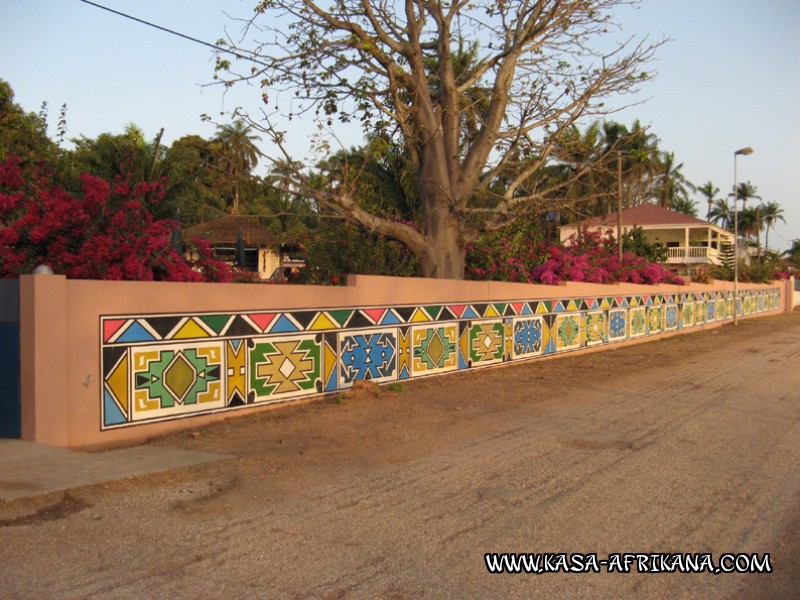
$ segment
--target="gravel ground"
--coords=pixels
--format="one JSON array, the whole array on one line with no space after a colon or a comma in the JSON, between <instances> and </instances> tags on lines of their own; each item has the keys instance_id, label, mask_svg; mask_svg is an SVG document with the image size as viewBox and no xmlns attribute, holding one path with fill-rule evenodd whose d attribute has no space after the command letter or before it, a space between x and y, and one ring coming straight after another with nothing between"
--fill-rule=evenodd
<instances>
[{"instance_id":1,"label":"gravel ground","mask_svg":"<svg viewBox=\"0 0 800 600\"><path fill-rule=\"evenodd\" d=\"M0 504L0 595L4 598L575 598L787 598L800 596L800 311L698 333L607 351L407 383L396 391L364 389L351 397L271 411L153 440L151 444L233 454L229 460ZM484 561L486 552L597 553L599 560L613 553L713 553L770 553L772 574L606 573L488 574Z\"/></svg>"}]
</instances>

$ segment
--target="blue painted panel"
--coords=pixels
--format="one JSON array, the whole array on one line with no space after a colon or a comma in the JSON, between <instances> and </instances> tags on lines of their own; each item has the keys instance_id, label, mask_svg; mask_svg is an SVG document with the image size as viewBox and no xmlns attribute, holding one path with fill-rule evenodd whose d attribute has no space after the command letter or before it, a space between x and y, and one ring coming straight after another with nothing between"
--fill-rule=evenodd
<instances>
[{"instance_id":1,"label":"blue painted panel","mask_svg":"<svg viewBox=\"0 0 800 600\"><path fill-rule=\"evenodd\" d=\"M19 324L0 323L0 438L19 438L21 434L20 368L20 339Z\"/></svg>"}]
</instances>

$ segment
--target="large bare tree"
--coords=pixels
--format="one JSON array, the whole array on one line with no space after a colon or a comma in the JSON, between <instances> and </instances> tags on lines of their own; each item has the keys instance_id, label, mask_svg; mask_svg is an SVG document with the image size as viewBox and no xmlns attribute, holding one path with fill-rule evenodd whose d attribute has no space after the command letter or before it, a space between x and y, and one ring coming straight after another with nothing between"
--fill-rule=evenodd
<instances>
[{"instance_id":1,"label":"large bare tree","mask_svg":"<svg viewBox=\"0 0 800 600\"><path fill-rule=\"evenodd\" d=\"M264 0L247 26L258 33L259 44L249 54L258 61L250 71L236 74L237 63L221 62L228 84L243 78L260 82L266 107L260 117L251 116L282 150L282 172L293 171L292 189L313 196L321 206L331 207L369 229L402 241L418 256L428 277L463 278L465 245L483 230L503 226L531 207L542 209L553 188L571 183L541 176L559 136L579 119L606 114L608 96L637 91L639 84L650 75L644 70L659 44L640 40L614 41L609 33L621 34L613 14L620 6L638 3L634 0ZM335 120L357 123L367 132L384 134L403 147L414 172L424 220L419 229L364 209L356 200L357 174L327 172L323 178L298 164L286 151L285 118L318 118L323 129Z\"/></svg>"}]
</instances>

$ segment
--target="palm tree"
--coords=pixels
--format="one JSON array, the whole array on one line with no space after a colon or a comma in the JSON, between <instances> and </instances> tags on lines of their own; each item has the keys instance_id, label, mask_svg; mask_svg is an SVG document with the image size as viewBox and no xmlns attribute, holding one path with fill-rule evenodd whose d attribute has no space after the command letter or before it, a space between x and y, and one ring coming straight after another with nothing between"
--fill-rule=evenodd
<instances>
[{"instance_id":1,"label":"palm tree","mask_svg":"<svg viewBox=\"0 0 800 600\"><path fill-rule=\"evenodd\" d=\"M761 217L765 225L766 230L765 237L765 244L766 250L769 250L768 236L770 228L772 228L779 220L785 224L786 222L783 216L784 211L780 205L780 204L774 201L770 201L762 204L760 208Z\"/></svg>"},{"instance_id":2,"label":"palm tree","mask_svg":"<svg viewBox=\"0 0 800 600\"><path fill-rule=\"evenodd\" d=\"M233 195L230 210L232 214L239 214L239 188L242 178L249 175L252 170L257 165L259 157L263 154L254 143L261 140L258 136L251 134L252 127L240 119L231 124L219 126L219 130L211 146L216 152L218 168L227 180Z\"/></svg>"},{"instance_id":3,"label":"palm tree","mask_svg":"<svg viewBox=\"0 0 800 600\"><path fill-rule=\"evenodd\" d=\"M744 209L748 200L753 199L761 200L761 197L757 193L757 187L753 185L748 181L746 182L740 182L737 187L735 197L743 202L743 209ZM733 192L728 196L733 197Z\"/></svg>"},{"instance_id":4,"label":"palm tree","mask_svg":"<svg viewBox=\"0 0 800 600\"><path fill-rule=\"evenodd\" d=\"M608 122L603 124L606 150L617 149L622 151L623 161L623 176L624 194L626 201L626 207L636 206L651 201L657 197L657 187L663 168L658 150L659 139L655 134L649 133L637 119L630 129L618 123Z\"/></svg>"},{"instance_id":5,"label":"palm tree","mask_svg":"<svg viewBox=\"0 0 800 600\"><path fill-rule=\"evenodd\" d=\"M559 141L554 154L558 162L554 169L553 175L563 180L573 179L573 183L564 190L564 200L571 204L579 203L582 215L606 215L609 210L609 197L613 195L606 168L596 168L604 154L602 145L603 138L598 121L587 127L584 133L575 125L568 129Z\"/></svg>"},{"instance_id":6,"label":"palm tree","mask_svg":"<svg viewBox=\"0 0 800 600\"><path fill-rule=\"evenodd\" d=\"M800 269L800 239L793 239L792 242L792 246L787 250L783 252L783 256L785 256L796 268Z\"/></svg>"},{"instance_id":7,"label":"palm tree","mask_svg":"<svg viewBox=\"0 0 800 600\"><path fill-rule=\"evenodd\" d=\"M712 182L709 181L696 189L706 198L708 206L707 217L708 222L711 222L711 213L715 198L720 192L719 188L715 186Z\"/></svg>"},{"instance_id":8,"label":"palm tree","mask_svg":"<svg viewBox=\"0 0 800 600\"><path fill-rule=\"evenodd\" d=\"M730 230L733 223L733 209L724 198L717 198L709 212L710 222L718 225L726 229Z\"/></svg>"},{"instance_id":9,"label":"palm tree","mask_svg":"<svg viewBox=\"0 0 800 600\"><path fill-rule=\"evenodd\" d=\"M681 171L684 163L676 163L673 152L664 152L658 161L657 171L659 176L659 181L655 191L659 205L665 208L672 209L693 216L697 216L697 209L694 203L689 197L688 189L695 190L695 186L685 178Z\"/></svg>"},{"instance_id":10,"label":"palm tree","mask_svg":"<svg viewBox=\"0 0 800 600\"><path fill-rule=\"evenodd\" d=\"M698 210L696 203L693 199L686 197L679 197L672 201L670 206L670 210L694 217L698 216L697 212Z\"/></svg>"},{"instance_id":11,"label":"palm tree","mask_svg":"<svg viewBox=\"0 0 800 600\"><path fill-rule=\"evenodd\" d=\"M760 241L760 232L763 227L763 222L758 207L750 207L740 210L738 216L738 229L740 234L744 237L756 237L757 248Z\"/></svg>"},{"instance_id":12,"label":"palm tree","mask_svg":"<svg viewBox=\"0 0 800 600\"><path fill-rule=\"evenodd\" d=\"M147 141L143 129L132 123L128 123L122 134L103 133L94 139L83 136L75 140L75 148L73 162L77 170L93 174L112 182L116 176L127 177L131 183L156 180L160 175L160 167L166 151L161 145L162 130L152 142Z\"/></svg>"},{"instance_id":13,"label":"palm tree","mask_svg":"<svg viewBox=\"0 0 800 600\"><path fill-rule=\"evenodd\" d=\"M755 227L755 223L760 220L757 212L745 215L747 210L746 205L747 200L752 199L762 199L757 194L757 187L748 182L740 182L737 186L734 193L728 195L734 198L735 203L737 199L742 201L742 209L738 212L739 230L742 235L752 234ZM760 226L755 230L756 234L761 230ZM743 227L742 222L747 222L747 227Z\"/></svg>"}]
</instances>

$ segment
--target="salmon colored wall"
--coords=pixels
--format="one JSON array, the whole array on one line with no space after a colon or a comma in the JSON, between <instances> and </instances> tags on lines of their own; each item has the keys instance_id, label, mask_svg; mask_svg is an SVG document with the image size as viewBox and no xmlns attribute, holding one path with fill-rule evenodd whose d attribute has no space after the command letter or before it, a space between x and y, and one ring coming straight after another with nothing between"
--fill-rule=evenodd
<instances>
[{"instance_id":1,"label":"salmon colored wall","mask_svg":"<svg viewBox=\"0 0 800 600\"><path fill-rule=\"evenodd\" d=\"M732 283L651 286L626 284L604 285L571 282L556 286L492 282L456 281L351 275L345 287L283 285L89 281L71 280L55 275L24 275L19 282L21 349L22 438L62 447L104 447L143 439L181 428L196 427L246 411L264 409L264 405L216 414L208 414L101 431L101 399L103 392L103 374L101 370L101 316L280 310L492 302L516 300L538 300L660 294L683 294L699 291L732 291ZM774 288L778 285L740 284L741 290ZM786 286L781 285L781 301L784 308ZM0 286L0 301L8 290Z\"/></svg>"}]
</instances>

